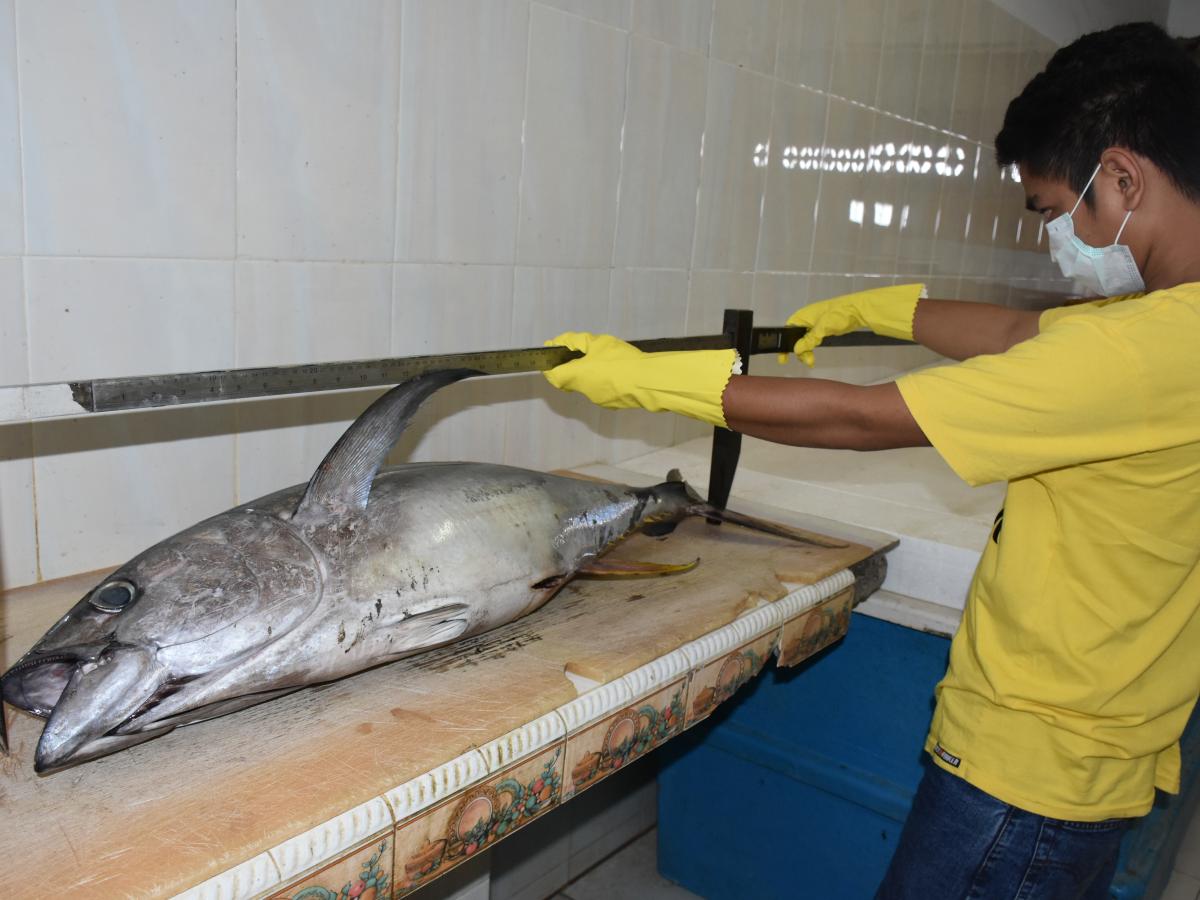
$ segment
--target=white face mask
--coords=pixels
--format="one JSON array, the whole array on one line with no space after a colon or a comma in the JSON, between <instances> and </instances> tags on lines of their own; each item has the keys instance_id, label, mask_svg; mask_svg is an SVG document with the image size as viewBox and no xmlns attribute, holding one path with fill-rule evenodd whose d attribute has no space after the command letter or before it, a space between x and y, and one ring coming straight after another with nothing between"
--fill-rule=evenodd
<instances>
[{"instance_id":1,"label":"white face mask","mask_svg":"<svg viewBox=\"0 0 1200 900\"><path fill-rule=\"evenodd\" d=\"M1096 295L1108 297L1145 291L1145 285L1128 246L1117 243L1132 213L1128 211L1111 246L1096 248L1083 242L1074 232L1072 217L1101 167L1098 165L1070 213L1061 215L1046 225L1051 257L1059 266L1065 277L1074 279L1078 290Z\"/></svg>"}]
</instances>

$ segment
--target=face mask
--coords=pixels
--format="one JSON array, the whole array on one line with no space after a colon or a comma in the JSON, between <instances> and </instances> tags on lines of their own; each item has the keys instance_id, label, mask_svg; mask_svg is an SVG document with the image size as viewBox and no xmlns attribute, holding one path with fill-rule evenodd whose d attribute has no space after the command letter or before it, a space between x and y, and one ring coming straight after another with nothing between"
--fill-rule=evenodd
<instances>
[{"instance_id":1,"label":"face mask","mask_svg":"<svg viewBox=\"0 0 1200 900\"><path fill-rule=\"evenodd\" d=\"M1072 217L1100 169L1098 165L1070 213L1059 216L1046 226L1051 257L1059 266L1065 277L1074 279L1079 290L1101 296L1108 297L1145 291L1145 285L1128 246L1117 243L1132 213L1128 211L1111 246L1096 248L1085 243L1074 233Z\"/></svg>"}]
</instances>

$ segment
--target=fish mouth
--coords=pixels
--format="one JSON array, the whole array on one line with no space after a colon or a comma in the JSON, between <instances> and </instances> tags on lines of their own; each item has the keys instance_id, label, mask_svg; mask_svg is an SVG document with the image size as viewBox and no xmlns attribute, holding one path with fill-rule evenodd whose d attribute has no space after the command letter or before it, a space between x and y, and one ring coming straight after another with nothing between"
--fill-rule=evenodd
<instances>
[{"instance_id":1,"label":"fish mouth","mask_svg":"<svg viewBox=\"0 0 1200 900\"><path fill-rule=\"evenodd\" d=\"M82 650L66 649L47 653L27 654L0 676L0 694L5 702L42 718L48 718L69 682L76 667L94 654Z\"/></svg>"},{"instance_id":2,"label":"fish mouth","mask_svg":"<svg viewBox=\"0 0 1200 900\"><path fill-rule=\"evenodd\" d=\"M93 758L121 747L140 742L161 732L150 722L139 722L156 704L169 684L166 670L149 648L110 644L102 648L73 648L28 655L6 672L0 682L0 690L5 701L47 719L35 753L35 771L42 773Z\"/></svg>"}]
</instances>

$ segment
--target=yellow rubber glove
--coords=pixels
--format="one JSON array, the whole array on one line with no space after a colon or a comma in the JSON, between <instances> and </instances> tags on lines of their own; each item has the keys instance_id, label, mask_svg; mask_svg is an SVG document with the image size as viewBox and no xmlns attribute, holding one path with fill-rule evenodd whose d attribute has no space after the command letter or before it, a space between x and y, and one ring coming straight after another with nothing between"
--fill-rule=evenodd
<instances>
[{"instance_id":1,"label":"yellow rubber glove","mask_svg":"<svg viewBox=\"0 0 1200 900\"><path fill-rule=\"evenodd\" d=\"M651 411L671 411L726 428L721 398L732 374L741 373L740 358L734 349L646 353L615 337L568 331L544 343L548 346L562 345L585 353L583 357L558 366L544 373L551 384L560 389L580 392L599 405L614 409L639 407Z\"/></svg>"},{"instance_id":2,"label":"yellow rubber glove","mask_svg":"<svg viewBox=\"0 0 1200 900\"><path fill-rule=\"evenodd\" d=\"M841 296L811 304L795 312L787 321L787 325L807 327L808 333L795 344L794 352L809 368L814 365L813 351L827 336L844 334L867 327L876 334L908 340L913 340L913 322L918 300L926 295L924 284L908 284L885 287ZM789 355L780 353L780 363L786 362Z\"/></svg>"}]
</instances>

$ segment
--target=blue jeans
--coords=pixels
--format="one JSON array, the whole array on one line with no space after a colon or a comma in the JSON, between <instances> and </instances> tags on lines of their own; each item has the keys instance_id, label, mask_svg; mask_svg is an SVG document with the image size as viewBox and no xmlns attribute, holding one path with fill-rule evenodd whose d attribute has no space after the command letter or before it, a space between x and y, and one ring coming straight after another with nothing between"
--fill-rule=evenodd
<instances>
[{"instance_id":1,"label":"blue jeans","mask_svg":"<svg viewBox=\"0 0 1200 900\"><path fill-rule=\"evenodd\" d=\"M875 900L1094 900L1107 900L1122 837L1132 819L1112 819L1100 822L1071 822L1037 815L1002 802L929 762L890 865Z\"/></svg>"}]
</instances>

